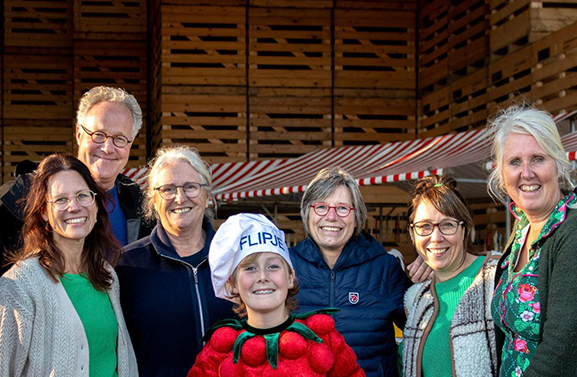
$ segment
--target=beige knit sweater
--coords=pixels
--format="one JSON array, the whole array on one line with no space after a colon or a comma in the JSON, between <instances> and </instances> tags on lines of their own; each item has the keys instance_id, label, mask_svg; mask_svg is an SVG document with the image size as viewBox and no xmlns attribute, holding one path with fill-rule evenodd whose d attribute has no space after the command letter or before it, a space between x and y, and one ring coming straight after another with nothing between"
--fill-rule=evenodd
<instances>
[{"instance_id":1,"label":"beige knit sweater","mask_svg":"<svg viewBox=\"0 0 577 377\"><path fill-rule=\"evenodd\" d=\"M14 266L0 278L0 377L18 377L22 376L37 377L42 376L77 377L89 375L89 356L88 343L82 323L62 284L53 282L41 267L36 258L31 258L20 262ZM113 285L108 294L118 322L117 357L117 369L118 377L130 377L138 375L135 355L124 320L119 300L119 287L116 275L111 267L107 266L114 278Z\"/></svg>"}]
</instances>

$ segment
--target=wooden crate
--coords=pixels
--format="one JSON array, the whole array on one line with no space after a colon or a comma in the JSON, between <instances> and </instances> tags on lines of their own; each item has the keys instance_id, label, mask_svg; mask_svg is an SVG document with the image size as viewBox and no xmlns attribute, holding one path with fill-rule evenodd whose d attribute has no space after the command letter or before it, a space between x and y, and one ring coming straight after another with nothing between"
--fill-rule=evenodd
<instances>
[{"instance_id":1,"label":"wooden crate","mask_svg":"<svg viewBox=\"0 0 577 377\"><path fill-rule=\"evenodd\" d=\"M533 49L533 45L528 46L509 55L504 58L490 64L488 78L488 101L493 104L490 106L497 106L506 102L514 95L526 93L530 92L533 79L531 72L535 64Z\"/></svg>"},{"instance_id":2,"label":"wooden crate","mask_svg":"<svg viewBox=\"0 0 577 377\"><path fill-rule=\"evenodd\" d=\"M451 76L455 76L462 77L477 70L485 67L488 62L487 56L489 44L489 5L486 0L461 0L460 2L452 1L449 11L448 41L449 51L449 69ZM453 81L459 78L451 77L449 81Z\"/></svg>"},{"instance_id":3,"label":"wooden crate","mask_svg":"<svg viewBox=\"0 0 577 377\"><path fill-rule=\"evenodd\" d=\"M335 89L334 96L335 119L334 124L334 132L335 146L376 144L385 142L414 139L416 126L416 100L410 97L410 93L400 93L396 91L361 89Z\"/></svg>"},{"instance_id":4,"label":"wooden crate","mask_svg":"<svg viewBox=\"0 0 577 377\"><path fill-rule=\"evenodd\" d=\"M449 73L448 57L449 51L449 33L448 28L449 22L449 18L448 14L450 5L450 1L446 0L434 0L429 2L422 2L422 9L420 13L419 26L419 81L420 89L429 92L434 90L447 84Z\"/></svg>"},{"instance_id":5,"label":"wooden crate","mask_svg":"<svg viewBox=\"0 0 577 377\"><path fill-rule=\"evenodd\" d=\"M248 60L249 64L248 77L250 87L289 87L312 88L331 88L331 11L324 9L262 8L249 8L248 49L249 53Z\"/></svg>"},{"instance_id":6,"label":"wooden crate","mask_svg":"<svg viewBox=\"0 0 577 377\"><path fill-rule=\"evenodd\" d=\"M417 138L423 138L448 133L451 129L450 124L449 124L451 115L450 110L450 96L451 94L449 85L444 87L430 93L423 95L421 102L422 113L419 120L418 133Z\"/></svg>"},{"instance_id":7,"label":"wooden crate","mask_svg":"<svg viewBox=\"0 0 577 377\"><path fill-rule=\"evenodd\" d=\"M249 109L250 143L249 147L250 159L265 158L296 157L319 148L331 146L331 93L329 89L302 88L252 88L249 93Z\"/></svg>"},{"instance_id":8,"label":"wooden crate","mask_svg":"<svg viewBox=\"0 0 577 377\"><path fill-rule=\"evenodd\" d=\"M534 43L533 49L536 65L533 71L533 77L532 93L538 99L537 103L543 105L549 112L556 113L577 109L577 40L575 36L577 32L577 24L573 24Z\"/></svg>"},{"instance_id":9,"label":"wooden crate","mask_svg":"<svg viewBox=\"0 0 577 377\"><path fill-rule=\"evenodd\" d=\"M34 161L40 161L44 156L58 151L73 152L73 124L71 119L61 120L47 120L41 118L35 119L10 119L4 118L4 124L3 131L4 135L3 146L4 155L3 158L3 176L4 182L13 178L14 167L23 160L28 159Z\"/></svg>"},{"instance_id":10,"label":"wooden crate","mask_svg":"<svg viewBox=\"0 0 577 377\"><path fill-rule=\"evenodd\" d=\"M460 80L455 82L450 85L450 110L451 120L450 118L451 131L461 132L477 128L485 127L487 118L489 115L487 88L487 75L488 71L485 67L475 72L466 76Z\"/></svg>"},{"instance_id":11,"label":"wooden crate","mask_svg":"<svg viewBox=\"0 0 577 377\"><path fill-rule=\"evenodd\" d=\"M491 26L490 41L491 60L497 60L555 31L577 22L577 10L572 1L543 0L539 1L521 0L491 0L491 15L490 22Z\"/></svg>"},{"instance_id":12,"label":"wooden crate","mask_svg":"<svg viewBox=\"0 0 577 377\"><path fill-rule=\"evenodd\" d=\"M247 156L246 134L247 121L246 117L247 101L246 91L245 87L209 87L187 86L163 86L160 100L162 115L159 122L151 127L151 155L160 145L168 145L173 143L193 146L199 150L205 160L212 163L217 162L244 161Z\"/></svg>"},{"instance_id":13,"label":"wooden crate","mask_svg":"<svg viewBox=\"0 0 577 377\"><path fill-rule=\"evenodd\" d=\"M71 120L74 116L73 92L72 79L73 75L72 66L72 59L68 56L61 56L41 57L34 55L4 55L4 110L3 114L5 119L64 119Z\"/></svg>"},{"instance_id":14,"label":"wooden crate","mask_svg":"<svg viewBox=\"0 0 577 377\"><path fill-rule=\"evenodd\" d=\"M27 47L71 49L72 45L72 0L4 0L4 45L8 47ZM65 53L61 49L60 54Z\"/></svg>"},{"instance_id":15,"label":"wooden crate","mask_svg":"<svg viewBox=\"0 0 577 377\"><path fill-rule=\"evenodd\" d=\"M123 41L120 34L117 41L107 40L74 40L74 97L76 103L84 93L93 87L101 85L123 88L134 95L145 113L147 108L147 47L145 42L131 41Z\"/></svg>"},{"instance_id":16,"label":"wooden crate","mask_svg":"<svg viewBox=\"0 0 577 377\"><path fill-rule=\"evenodd\" d=\"M362 10L354 9L336 9L334 17L335 29L334 44L335 56L334 67L335 71L334 88L347 88L415 90L416 71L415 73L416 56L415 37L416 33L415 16L415 11Z\"/></svg>"},{"instance_id":17,"label":"wooden crate","mask_svg":"<svg viewBox=\"0 0 577 377\"><path fill-rule=\"evenodd\" d=\"M100 0L97 2L89 0L74 0L74 32L76 38L87 39L91 38L102 39L104 35L112 33L123 33L127 39L138 40L146 40L147 0L141 0L124 1L118 0Z\"/></svg>"},{"instance_id":18,"label":"wooden crate","mask_svg":"<svg viewBox=\"0 0 577 377\"><path fill-rule=\"evenodd\" d=\"M246 7L222 6L190 6L184 5L162 5L161 12L161 32L162 36L161 51L161 85L204 85L245 86L247 78L246 67Z\"/></svg>"}]
</instances>

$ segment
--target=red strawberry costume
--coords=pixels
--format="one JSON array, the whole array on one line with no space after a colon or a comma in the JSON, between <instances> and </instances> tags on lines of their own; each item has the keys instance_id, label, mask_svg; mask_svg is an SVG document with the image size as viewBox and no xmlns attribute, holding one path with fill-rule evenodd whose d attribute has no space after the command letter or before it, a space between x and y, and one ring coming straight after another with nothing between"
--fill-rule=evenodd
<instances>
[{"instance_id":1,"label":"red strawberry costume","mask_svg":"<svg viewBox=\"0 0 577 377\"><path fill-rule=\"evenodd\" d=\"M256 329L247 324L246 320L228 320L217 323L209 332L210 339L198 355L195 364L188 373L188 377L270 377L274 376L291 377L325 376L342 377L361 377L366 375L357 363L356 356L352 350L345 342L343 337L335 328L334 320L328 314L319 314L333 311L326 310L291 315L282 325L269 329Z\"/></svg>"}]
</instances>

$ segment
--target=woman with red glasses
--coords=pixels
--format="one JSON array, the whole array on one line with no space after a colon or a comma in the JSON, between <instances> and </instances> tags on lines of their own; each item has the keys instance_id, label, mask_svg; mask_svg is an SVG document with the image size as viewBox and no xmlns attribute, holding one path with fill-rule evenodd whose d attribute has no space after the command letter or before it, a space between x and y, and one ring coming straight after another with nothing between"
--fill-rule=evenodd
<instances>
[{"instance_id":1,"label":"woman with red glasses","mask_svg":"<svg viewBox=\"0 0 577 377\"><path fill-rule=\"evenodd\" d=\"M291 250L291 257L297 277L300 282L299 305L302 312L321 308L332 307L342 309L334 317L337 329L356 353L359 364L369 377L397 376L396 361L396 348L393 323L402 328L406 319L403 309L403 296L410 283L398 262L369 234L362 232L367 218L367 211L358 185L350 174L339 168L322 169L308 186L301 201L301 213L304 227L308 237Z\"/></svg>"}]
</instances>

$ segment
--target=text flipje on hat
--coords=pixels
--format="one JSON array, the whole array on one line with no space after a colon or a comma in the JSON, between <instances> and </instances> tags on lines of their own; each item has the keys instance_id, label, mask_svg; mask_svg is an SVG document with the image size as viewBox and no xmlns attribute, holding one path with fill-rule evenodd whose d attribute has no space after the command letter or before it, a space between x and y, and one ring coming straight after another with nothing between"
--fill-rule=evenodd
<instances>
[{"instance_id":1,"label":"text flipje on hat","mask_svg":"<svg viewBox=\"0 0 577 377\"><path fill-rule=\"evenodd\" d=\"M211 276L214 290L217 297L228 299L231 295L226 288L226 282L243 259L249 255L261 252L270 252L278 254L286 260L290 267L294 269L290 259L288 249L286 245L284 232L280 230L269 220L263 215L257 214L243 213L230 217L220 226L211 243L209 253L209 262L211 270Z\"/></svg>"}]
</instances>

